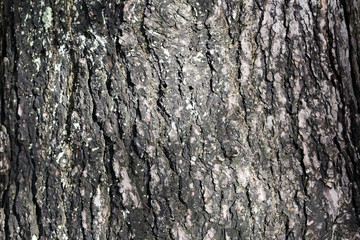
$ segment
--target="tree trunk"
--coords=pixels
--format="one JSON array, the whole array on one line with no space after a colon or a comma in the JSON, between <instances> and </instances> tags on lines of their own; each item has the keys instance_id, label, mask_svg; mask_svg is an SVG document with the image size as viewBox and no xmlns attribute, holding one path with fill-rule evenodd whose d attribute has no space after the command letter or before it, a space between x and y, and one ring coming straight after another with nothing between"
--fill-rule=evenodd
<instances>
[{"instance_id":1,"label":"tree trunk","mask_svg":"<svg viewBox=\"0 0 360 240\"><path fill-rule=\"evenodd\" d=\"M360 0L258 0L254 1L236 0L126 0L89 0L43 1L1 0L1 54L0 205L0 239L258 239L359 239L360 211L360 109Z\"/></svg>"}]
</instances>

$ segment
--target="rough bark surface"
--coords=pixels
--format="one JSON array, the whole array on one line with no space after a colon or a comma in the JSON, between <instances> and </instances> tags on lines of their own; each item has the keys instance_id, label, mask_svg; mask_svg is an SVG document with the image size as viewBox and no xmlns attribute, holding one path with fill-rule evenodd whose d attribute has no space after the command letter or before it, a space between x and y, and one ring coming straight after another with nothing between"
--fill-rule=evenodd
<instances>
[{"instance_id":1,"label":"rough bark surface","mask_svg":"<svg viewBox=\"0 0 360 240\"><path fill-rule=\"evenodd\" d=\"M359 135L360 71L360 0L212 0L108 0L28 0L1 0L1 54L0 203L0 239L315 239L359 239L360 209Z\"/></svg>"}]
</instances>

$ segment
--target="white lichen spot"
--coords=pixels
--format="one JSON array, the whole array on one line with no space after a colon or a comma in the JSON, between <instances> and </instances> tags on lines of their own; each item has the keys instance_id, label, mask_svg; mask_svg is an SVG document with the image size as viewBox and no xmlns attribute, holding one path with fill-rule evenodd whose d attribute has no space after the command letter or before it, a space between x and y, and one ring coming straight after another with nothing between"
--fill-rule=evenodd
<instances>
[{"instance_id":1,"label":"white lichen spot","mask_svg":"<svg viewBox=\"0 0 360 240\"><path fill-rule=\"evenodd\" d=\"M202 130L197 127L193 127L194 134L198 136L202 135L201 134L200 130L201 131Z\"/></svg>"},{"instance_id":2,"label":"white lichen spot","mask_svg":"<svg viewBox=\"0 0 360 240\"><path fill-rule=\"evenodd\" d=\"M51 26L52 28L52 23L53 19L52 14L52 9L50 7L46 7L45 11L42 17L42 20L44 24L44 27L46 30L50 28Z\"/></svg>"},{"instance_id":3,"label":"white lichen spot","mask_svg":"<svg viewBox=\"0 0 360 240\"><path fill-rule=\"evenodd\" d=\"M91 151L94 152L100 149L98 148L100 147L95 147L97 148L92 148Z\"/></svg>"},{"instance_id":4,"label":"white lichen spot","mask_svg":"<svg viewBox=\"0 0 360 240\"><path fill-rule=\"evenodd\" d=\"M120 174L120 166L118 162L119 161L114 161L113 166L113 168L116 178L119 178Z\"/></svg>"},{"instance_id":5,"label":"white lichen spot","mask_svg":"<svg viewBox=\"0 0 360 240\"><path fill-rule=\"evenodd\" d=\"M309 114L305 109L301 109L299 112L298 116L299 126L301 128L305 128L306 126L306 122L309 116Z\"/></svg>"},{"instance_id":6,"label":"white lichen spot","mask_svg":"<svg viewBox=\"0 0 360 240\"><path fill-rule=\"evenodd\" d=\"M194 57L194 59L193 57L194 62L202 62L203 58L204 60L204 55L200 52L198 52Z\"/></svg>"},{"instance_id":7,"label":"white lichen spot","mask_svg":"<svg viewBox=\"0 0 360 240\"><path fill-rule=\"evenodd\" d=\"M271 130L273 126L273 122L274 118L273 116L268 116L267 119L267 127Z\"/></svg>"},{"instance_id":8,"label":"white lichen spot","mask_svg":"<svg viewBox=\"0 0 360 240\"><path fill-rule=\"evenodd\" d=\"M203 195L205 204L205 210L207 213L212 214L214 211L213 212L214 204L212 200L213 196L213 192L205 186L204 187L204 191Z\"/></svg>"},{"instance_id":9,"label":"white lichen spot","mask_svg":"<svg viewBox=\"0 0 360 240\"><path fill-rule=\"evenodd\" d=\"M80 130L80 124L76 122L74 124L73 122L73 126L76 130Z\"/></svg>"},{"instance_id":10,"label":"white lichen spot","mask_svg":"<svg viewBox=\"0 0 360 240\"><path fill-rule=\"evenodd\" d=\"M41 60L39 57L33 60L33 61L35 65L37 73L38 72L39 72L41 64Z\"/></svg>"},{"instance_id":11,"label":"white lichen spot","mask_svg":"<svg viewBox=\"0 0 360 240\"><path fill-rule=\"evenodd\" d=\"M87 215L85 210L84 209L81 213L82 221L82 227L85 229L89 228L88 227L86 219L87 219Z\"/></svg>"},{"instance_id":12,"label":"white lichen spot","mask_svg":"<svg viewBox=\"0 0 360 240\"><path fill-rule=\"evenodd\" d=\"M99 208L101 208L102 204L101 197L101 191L99 185L97 188L96 196L94 198L94 205Z\"/></svg>"},{"instance_id":13,"label":"white lichen spot","mask_svg":"<svg viewBox=\"0 0 360 240\"><path fill-rule=\"evenodd\" d=\"M239 101L237 96L238 95L232 94L228 97L227 102L227 106L226 106L228 110L231 110L238 106L238 101Z\"/></svg>"},{"instance_id":14,"label":"white lichen spot","mask_svg":"<svg viewBox=\"0 0 360 240\"><path fill-rule=\"evenodd\" d=\"M175 238L181 240L185 240L189 239L189 238L186 233L184 228L178 223L177 222L176 227L177 228L173 229L173 234L177 237Z\"/></svg>"},{"instance_id":15,"label":"white lichen spot","mask_svg":"<svg viewBox=\"0 0 360 240\"><path fill-rule=\"evenodd\" d=\"M206 235L204 239L205 240L212 240L216 238L214 238L215 236L216 231L212 228L210 229L209 230Z\"/></svg>"},{"instance_id":16,"label":"white lichen spot","mask_svg":"<svg viewBox=\"0 0 360 240\"><path fill-rule=\"evenodd\" d=\"M175 122L172 122L171 124L171 128L168 134L168 135L170 138L174 138L177 134L177 128Z\"/></svg>"},{"instance_id":17,"label":"white lichen spot","mask_svg":"<svg viewBox=\"0 0 360 240\"><path fill-rule=\"evenodd\" d=\"M282 76L278 73L277 72L274 76L274 85L277 97L278 97L278 100L280 103L285 105L287 103L287 99L283 88L282 87Z\"/></svg>"},{"instance_id":18,"label":"white lichen spot","mask_svg":"<svg viewBox=\"0 0 360 240\"><path fill-rule=\"evenodd\" d=\"M186 110L192 110L193 108L192 104L190 103L186 106Z\"/></svg>"},{"instance_id":19,"label":"white lichen spot","mask_svg":"<svg viewBox=\"0 0 360 240\"><path fill-rule=\"evenodd\" d=\"M181 117L181 112L183 109L183 107L181 106L175 110L174 115L179 118Z\"/></svg>"},{"instance_id":20,"label":"white lichen spot","mask_svg":"<svg viewBox=\"0 0 360 240\"><path fill-rule=\"evenodd\" d=\"M330 207L330 211L329 211L332 215L333 219L335 219L336 218L339 207L339 200L340 198L338 192L333 188L327 191L326 191L325 195L328 200Z\"/></svg>"},{"instance_id":21,"label":"white lichen spot","mask_svg":"<svg viewBox=\"0 0 360 240\"><path fill-rule=\"evenodd\" d=\"M123 198L124 204L129 205L130 205L131 201L132 201L134 207L140 207L140 203L137 196L134 192L133 186L132 186L130 177L129 177L126 169L124 168L122 168L120 172L122 179L122 180L119 185L120 189L120 193L121 193Z\"/></svg>"},{"instance_id":22,"label":"white lichen spot","mask_svg":"<svg viewBox=\"0 0 360 240\"><path fill-rule=\"evenodd\" d=\"M221 205L222 218L225 220L228 220L230 217L229 205L225 204Z\"/></svg>"},{"instance_id":23,"label":"white lichen spot","mask_svg":"<svg viewBox=\"0 0 360 240\"><path fill-rule=\"evenodd\" d=\"M246 187L249 181L249 180L251 173L248 167L237 167L236 170L237 176L237 180L239 184L243 187Z\"/></svg>"},{"instance_id":24,"label":"white lichen spot","mask_svg":"<svg viewBox=\"0 0 360 240\"><path fill-rule=\"evenodd\" d=\"M156 153L156 148L154 146L150 145L146 147L146 151L147 153L150 157L154 157Z\"/></svg>"},{"instance_id":25,"label":"white lichen spot","mask_svg":"<svg viewBox=\"0 0 360 240\"><path fill-rule=\"evenodd\" d=\"M19 104L18 109L18 116L21 117L23 112L22 106L23 105Z\"/></svg>"},{"instance_id":26,"label":"white lichen spot","mask_svg":"<svg viewBox=\"0 0 360 240\"><path fill-rule=\"evenodd\" d=\"M150 170L151 179L151 183L153 186L157 186L160 181L160 177L159 177L157 169L153 166L152 166Z\"/></svg>"},{"instance_id":27,"label":"white lichen spot","mask_svg":"<svg viewBox=\"0 0 360 240\"><path fill-rule=\"evenodd\" d=\"M260 202L262 202L266 200L266 193L263 187L261 186L257 188L257 192L258 196L257 200Z\"/></svg>"},{"instance_id":28,"label":"white lichen spot","mask_svg":"<svg viewBox=\"0 0 360 240\"><path fill-rule=\"evenodd\" d=\"M163 51L166 56L170 56L170 54L168 50L169 49L164 48Z\"/></svg>"},{"instance_id":29,"label":"white lichen spot","mask_svg":"<svg viewBox=\"0 0 360 240\"><path fill-rule=\"evenodd\" d=\"M64 152L60 152L57 157L56 160L57 163L60 163L60 161L64 155L66 153Z\"/></svg>"},{"instance_id":30,"label":"white lichen spot","mask_svg":"<svg viewBox=\"0 0 360 240\"><path fill-rule=\"evenodd\" d=\"M32 240L37 240L38 239L36 235L33 235L31 239Z\"/></svg>"}]
</instances>

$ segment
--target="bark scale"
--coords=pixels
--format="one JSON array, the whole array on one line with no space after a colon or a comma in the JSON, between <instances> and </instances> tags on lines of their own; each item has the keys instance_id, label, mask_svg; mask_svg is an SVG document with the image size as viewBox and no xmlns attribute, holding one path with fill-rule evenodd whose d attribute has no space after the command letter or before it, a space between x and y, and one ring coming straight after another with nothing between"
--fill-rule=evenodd
<instances>
[{"instance_id":1,"label":"bark scale","mask_svg":"<svg viewBox=\"0 0 360 240\"><path fill-rule=\"evenodd\" d=\"M1 4L1 50L0 209L0 235L2 239L354 239L359 236L360 203L359 176L360 117L359 112L360 92L359 63L360 55L359 0L288 0L284 1L266 0L247 1L237 0L202 1L186 0L37 1L3 0Z\"/></svg>"}]
</instances>

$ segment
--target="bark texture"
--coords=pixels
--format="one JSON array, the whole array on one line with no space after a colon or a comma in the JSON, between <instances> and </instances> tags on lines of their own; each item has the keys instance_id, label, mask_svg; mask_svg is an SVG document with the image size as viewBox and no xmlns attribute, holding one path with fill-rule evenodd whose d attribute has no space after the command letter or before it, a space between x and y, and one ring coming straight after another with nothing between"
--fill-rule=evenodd
<instances>
[{"instance_id":1,"label":"bark texture","mask_svg":"<svg viewBox=\"0 0 360 240\"><path fill-rule=\"evenodd\" d=\"M212 0L97 0L1 0L1 54L0 202L0 239L227 239L359 239L360 209L360 133L360 71L360 0Z\"/></svg>"}]
</instances>

